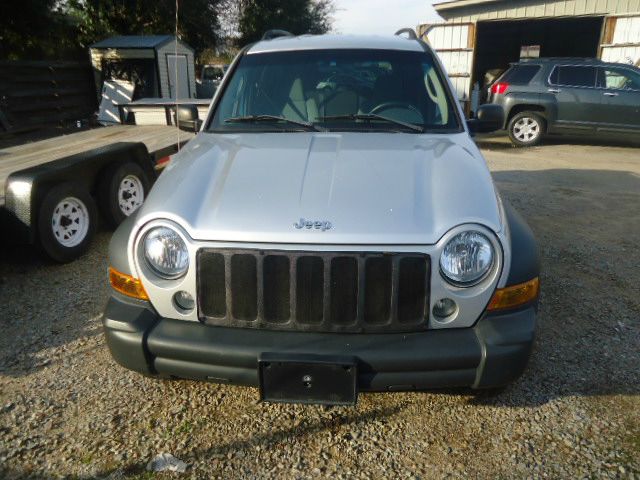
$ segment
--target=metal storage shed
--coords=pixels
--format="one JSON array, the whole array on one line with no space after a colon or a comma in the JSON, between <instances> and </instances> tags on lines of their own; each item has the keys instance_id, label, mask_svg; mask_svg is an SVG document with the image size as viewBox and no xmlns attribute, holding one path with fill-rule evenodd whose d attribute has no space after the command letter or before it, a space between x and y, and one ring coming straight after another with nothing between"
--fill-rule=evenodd
<instances>
[{"instance_id":1,"label":"metal storage shed","mask_svg":"<svg viewBox=\"0 0 640 480\"><path fill-rule=\"evenodd\" d=\"M447 22L433 25L419 25L418 30L419 34L426 37L440 56L458 93L458 98L468 104L475 84L482 88L485 75L489 71L506 68L510 62L518 61L522 56L561 57L596 57L607 61L638 64L640 60L640 0L450 0L433 5L438 12Z\"/></svg>"},{"instance_id":2,"label":"metal storage shed","mask_svg":"<svg viewBox=\"0 0 640 480\"><path fill-rule=\"evenodd\" d=\"M99 97L104 78L117 78L133 81L137 87L136 98L194 98L196 94L195 79L194 52L192 48L172 35L150 35L148 36L115 36L90 45L90 53L98 95Z\"/></svg>"}]
</instances>

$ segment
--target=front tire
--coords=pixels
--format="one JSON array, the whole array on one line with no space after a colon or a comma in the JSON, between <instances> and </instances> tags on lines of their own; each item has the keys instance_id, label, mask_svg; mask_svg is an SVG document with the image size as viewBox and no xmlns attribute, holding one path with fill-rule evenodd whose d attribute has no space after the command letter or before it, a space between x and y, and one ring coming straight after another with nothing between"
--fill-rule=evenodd
<instances>
[{"instance_id":1,"label":"front tire","mask_svg":"<svg viewBox=\"0 0 640 480\"><path fill-rule=\"evenodd\" d=\"M545 133L546 125L544 118L535 112L526 111L516 114L510 121L508 127L508 134L513 144L517 147L529 147L539 145Z\"/></svg>"},{"instance_id":2,"label":"front tire","mask_svg":"<svg viewBox=\"0 0 640 480\"><path fill-rule=\"evenodd\" d=\"M61 263L67 263L76 259L87 251L96 231L97 213L95 202L87 190L80 186L72 183L65 183L54 187L45 195L39 210L38 223L39 243L45 254L54 261Z\"/></svg>"},{"instance_id":3,"label":"front tire","mask_svg":"<svg viewBox=\"0 0 640 480\"><path fill-rule=\"evenodd\" d=\"M149 189L149 182L141 167L137 164L132 162L121 164L115 164L106 171L99 186L99 205L106 220L114 229L142 205Z\"/></svg>"}]
</instances>

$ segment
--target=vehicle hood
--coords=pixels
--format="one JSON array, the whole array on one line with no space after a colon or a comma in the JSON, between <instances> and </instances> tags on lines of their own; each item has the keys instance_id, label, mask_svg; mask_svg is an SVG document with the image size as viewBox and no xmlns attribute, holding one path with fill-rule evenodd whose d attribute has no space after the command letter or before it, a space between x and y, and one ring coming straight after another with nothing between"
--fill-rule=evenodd
<instances>
[{"instance_id":1,"label":"vehicle hood","mask_svg":"<svg viewBox=\"0 0 640 480\"><path fill-rule=\"evenodd\" d=\"M198 240L254 242L328 244L433 244L451 228L462 223L480 223L497 232L501 229L499 210L494 186L485 162L467 134L441 135L423 135L399 133L300 133L219 134L199 133L172 161L156 182L138 217L140 224L156 218L170 219L182 225L191 237ZM301 219L325 223L299 229Z\"/></svg>"}]
</instances>

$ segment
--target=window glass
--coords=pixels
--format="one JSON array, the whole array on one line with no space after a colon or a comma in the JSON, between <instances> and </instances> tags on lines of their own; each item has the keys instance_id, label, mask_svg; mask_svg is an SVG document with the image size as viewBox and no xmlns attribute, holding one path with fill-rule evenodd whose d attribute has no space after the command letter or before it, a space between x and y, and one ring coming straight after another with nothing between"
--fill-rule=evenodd
<instances>
[{"instance_id":1,"label":"window glass","mask_svg":"<svg viewBox=\"0 0 640 480\"><path fill-rule=\"evenodd\" d=\"M232 118L265 115L282 117L294 121L309 122L333 131L374 130L397 130L398 126L384 121L366 122L347 118L337 119L327 117L374 114L423 127L427 130L447 130L460 128L446 83L432 56L424 52L367 49L343 50L313 50L293 52L273 52L249 54L242 57L219 103L209 129L217 131L259 130L282 131L283 122L279 125L268 122L247 122L227 121Z\"/></svg>"},{"instance_id":2,"label":"window glass","mask_svg":"<svg viewBox=\"0 0 640 480\"><path fill-rule=\"evenodd\" d=\"M587 66L562 66L557 69L558 73L557 84L559 85L585 87L595 87L596 81L596 68Z\"/></svg>"},{"instance_id":3,"label":"window glass","mask_svg":"<svg viewBox=\"0 0 640 480\"><path fill-rule=\"evenodd\" d=\"M541 67L538 65L514 65L511 69L507 71L500 81L514 85L527 85L533 78L537 74Z\"/></svg>"},{"instance_id":4,"label":"window glass","mask_svg":"<svg viewBox=\"0 0 640 480\"><path fill-rule=\"evenodd\" d=\"M203 79L206 80L217 80L222 79L223 75L224 75L223 70L222 68L218 67L204 67L203 75Z\"/></svg>"},{"instance_id":5,"label":"window glass","mask_svg":"<svg viewBox=\"0 0 640 480\"><path fill-rule=\"evenodd\" d=\"M640 90L640 74L624 69L610 69L604 68L604 87L608 89L635 90Z\"/></svg>"}]
</instances>

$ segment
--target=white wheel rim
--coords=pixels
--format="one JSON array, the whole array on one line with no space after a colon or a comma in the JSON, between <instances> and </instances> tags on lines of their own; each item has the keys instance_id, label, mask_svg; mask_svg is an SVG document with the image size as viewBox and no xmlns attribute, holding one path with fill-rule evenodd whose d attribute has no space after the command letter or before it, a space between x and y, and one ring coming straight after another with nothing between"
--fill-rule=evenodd
<instances>
[{"instance_id":1,"label":"white wheel rim","mask_svg":"<svg viewBox=\"0 0 640 480\"><path fill-rule=\"evenodd\" d=\"M513 132L515 137L520 141L525 143L529 143L535 141L539 136L541 131L539 122L535 119L530 117L523 117L516 122L513 127Z\"/></svg>"},{"instance_id":2,"label":"white wheel rim","mask_svg":"<svg viewBox=\"0 0 640 480\"><path fill-rule=\"evenodd\" d=\"M85 239L89 229L90 222L90 218L88 210L85 204L77 198L73 197L67 197L58 203L54 209L51 221L53 235L57 242L63 246L68 248L77 246Z\"/></svg>"},{"instance_id":3,"label":"white wheel rim","mask_svg":"<svg viewBox=\"0 0 640 480\"><path fill-rule=\"evenodd\" d=\"M121 211L125 216L129 216L139 208L144 201L144 188L140 179L134 175L127 175L121 180L118 191L118 204Z\"/></svg>"}]
</instances>

